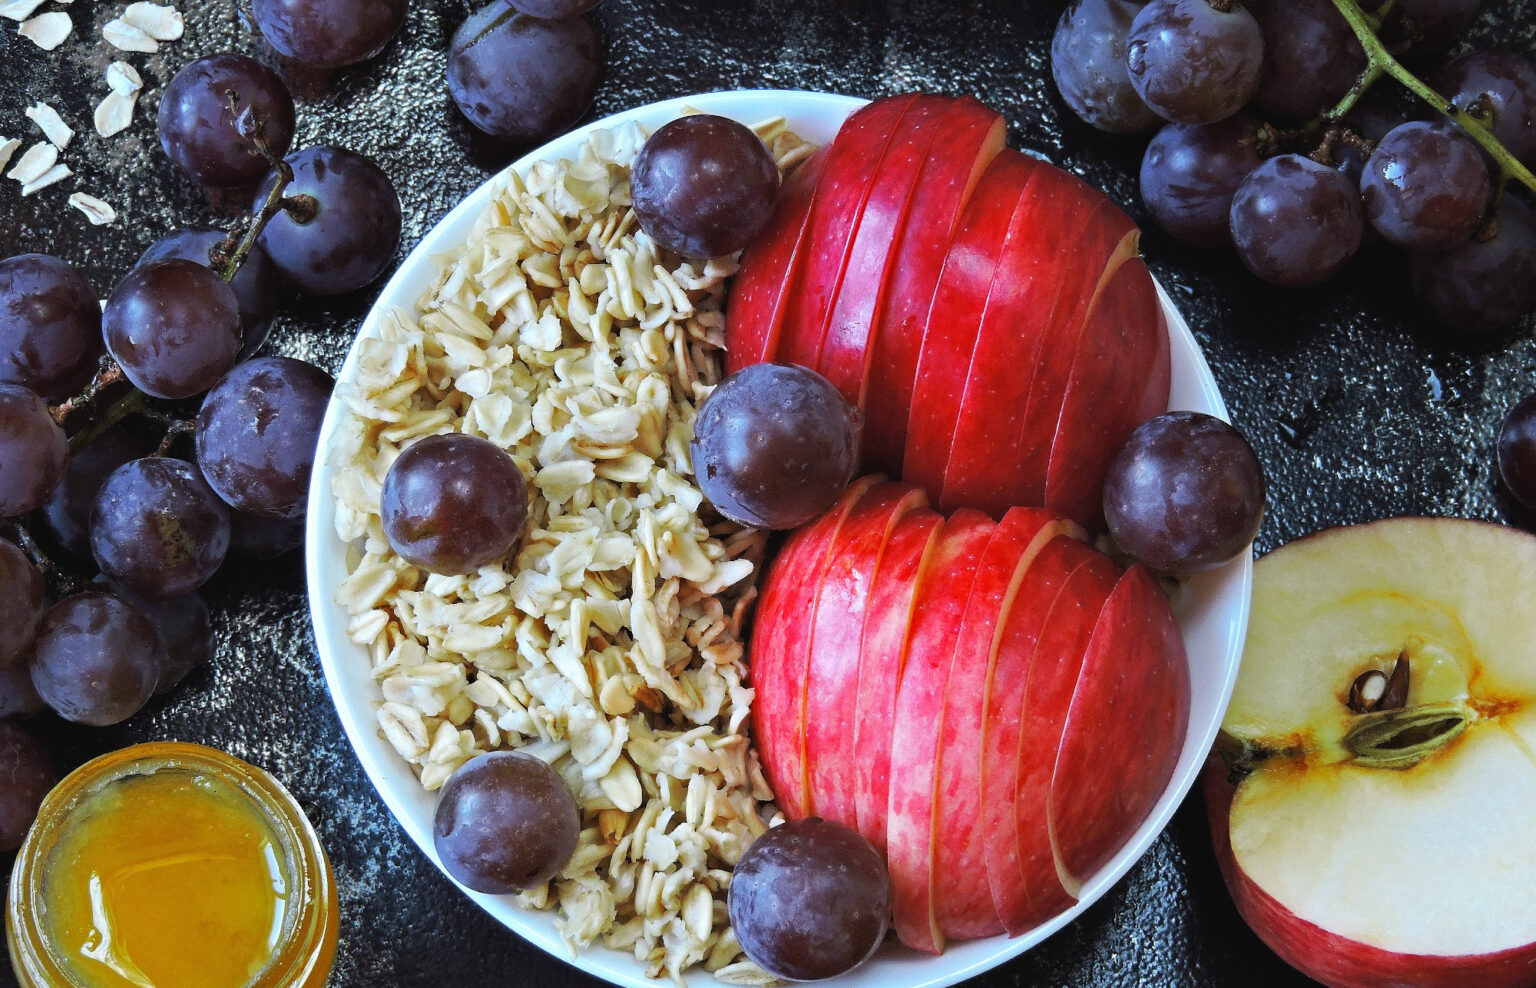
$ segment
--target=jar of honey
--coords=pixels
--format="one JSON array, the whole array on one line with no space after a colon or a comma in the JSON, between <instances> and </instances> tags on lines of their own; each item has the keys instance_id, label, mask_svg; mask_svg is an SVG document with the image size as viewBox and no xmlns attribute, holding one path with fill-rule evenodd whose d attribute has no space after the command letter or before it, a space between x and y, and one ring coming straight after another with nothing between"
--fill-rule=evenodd
<instances>
[{"instance_id":1,"label":"jar of honey","mask_svg":"<svg viewBox=\"0 0 1536 988\"><path fill-rule=\"evenodd\" d=\"M328 860L311 825L291 795L267 773L215 749L183 743L148 743L106 755L78 768L50 793L17 857L9 886L5 924L13 967L22 988L321 988L327 979L338 941L337 896Z\"/></svg>"}]
</instances>

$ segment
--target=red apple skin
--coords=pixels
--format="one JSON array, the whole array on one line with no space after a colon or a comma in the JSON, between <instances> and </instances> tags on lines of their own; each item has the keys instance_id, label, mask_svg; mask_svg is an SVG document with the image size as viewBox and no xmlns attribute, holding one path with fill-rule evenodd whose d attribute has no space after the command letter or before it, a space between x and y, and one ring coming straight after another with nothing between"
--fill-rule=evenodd
<instances>
[{"instance_id":1,"label":"red apple skin","mask_svg":"<svg viewBox=\"0 0 1536 988\"><path fill-rule=\"evenodd\" d=\"M1046 167L1036 158L1005 148L989 165L966 208L946 254L934 299L926 320L908 417L901 478L926 489L935 501L939 497L981 325L991 304L993 288L1007 279L1007 272L1000 273L999 262L1016 207L1030 192L1033 176Z\"/></svg>"},{"instance_id":2,"label":"red apple skin","mask_svg":"<svg viewBox=\"0 0 1536 988\"><path fill-rule=\"evenodd\" d=\"M782 188L773 218L763 233L744 252L727 301L726 368L728 372L769 360L776 349L789 297L788 289L803 262L806 252L809 206L826 157L826 148L820 148L792 172Z\"/></svg>"},{"instance_id":3,"label":"red apple skin","mask_svg":"<svg viewBox=\"0 0 1536 988\"><path fill-rule=\"evenodd\" d=\"M925 326L951 236L985 168L1005 146L1006 124L1003 117L967 96L958 102L971 104L970 118L953 136L935 144L935 153L926 161L903 228L908 232L897 247L887 285L883 291L871 346L864 407L868 412L864 436L865 468L899 472L906 443L906 413L910 409Z\"/></svg>"},{"instance_id":4,"label":"red apple skin","mask_svg":"<svg viewBox=\"0 0 1536 988\"><path fill-rule=\"evenodd\" d=\"M1049 827L1048 806L1054 768L1070 706L1091 633L1120 572L1109 558L1073 540L1058 539L1054 544L1082 559L1063 585L1044 623L1029 668L1016 747L1013 800L1017 869L1013 880L1002 874L993 889L1003 900L999 915L1009 933L1021 933L1038 925L1076 902L1077 888L1068 888L1056 864Z\"/></svg>"},{"instance_id":5,"label":"red apple skin","mask_svg":"<svg viewBox=\"0 0 1536 988\"><path fill-rule=\"evenodd\" d=\"M1167 328L1151 275L1141 258L1132 258L1121 265L1104 289L1086 323L1077 346L1051 448L1043 504L1092 528L1102 521L1103 480L1109 464L1136 426L1166 409L1169 391ZM1143 414L1148 403L1159 404L1152 416Z\"/></svg>"},{"instance_id":6,"label":"red apple skin","mask_svg":"<svg viewBox=\"0 0 1536 988\"><path fill-rule=\"evenodd\" d=\"M1021 202L999 261L1001 294L990 303L976 340L939 500L946 505L968 505L998 517L1013 504L1044 504L1048 460L1019 450L1034 384L1055 382L1057 375L1041 375L1040 368L1061 358L1055 352L1072 333L1108 262L1132 225L1123 212L1095 189L1074 176L1049 166L1038 171L1029 196ZM1055 424L1056 410L1036 398L1035 421Z\"/></svg>"},{"instance_id":7,"label":"red apple skin","mask_svg":"<svg viewBox=\"0 0 1536 988\"><path fill-rule=\"evenodd\" d=\"M887 823L892 747L897 691L906 664L913 611L920 589L934 577L933 564L943 527L941 515L930 511L922 511L906 516L891 537L874 578L861 635L860 659L853 725L854 750L858 753L855 783L855 813L858 831L883 855L887 850Z\"/></svg>"},{"instance_id":8,"label":"red apple skin","mask_svg":"<svg viewBox=\"0 0 1536 988\"><path fill-rule=\"evenodd\" d=\"M805 617L814 613L827 553L845 518L865 492L881 478L870 476L855 481L833 508L793 533L769 568L757 607L754 631L749 641L749 659L755 695L753 706L754 738L764 770L781 809L791 820L804 817L806 798L801 729L801 718L812 625Z\"/></svg>"},{"instance_id":9,"label":"red apple skin","mask_svg":"<svg viewBox=\"0 0 1536 988\"><path fill-rule=\"evenodd\" d=\"M979 512L961 510L947 520L931 567L937 578L922 582L913 609L908 657L897 690L891 758L887 829L887 856L891 880L893 925L902 943L928 953L941 953L945 945L936 910L934 829L936 824L937 762L945 688L961 622L982 555L995 524Z\"/></svg>"},{"instance_id":10,"label":"red apple skin","mask_svg":"<svg viewBox=\"0 0 1536 988\"><path fill-rule=\"evenodd\" d=\"M1403 954L1391 952L1329 932L1293 914L1248 877L1237 863L1230 844L1230 808L1237 789L1229 779L1227 765L1213 752L1202 771L1201 784L1218 865L1240 914L1262 941L1287 963L1311 979L1331 988L1529 988L1536 983L1536 944L1488 954L1456 956Z\"/></svg>"},{"instance_id":11,"label":"red apple skin","mask_svg":"<svg viewBox=\"0 0 1536 988\"><path fill-rule=\"evenodd\" d=\"M1048 813L1060 867L1079 887L1093 877L1131 839L1161 797L1177 763L1188 729L1190 694L1188 665L1181 632L1162 590L1139 564L1122 575L1101 611L1088 645L1064 727L1052 779Z\"/></svg>"},{"instance_id":12,"label":"red apple skin","mask_svg":"<svg viewBox=\"0 0 1536 988\"><path fill-rule=\"evenodd\" d=\"M994 115L974 100L923 95L906 114L880 168L860 222L828 322L817 368L851 403L864 410L869 370L874 351L875 325L886 292L895 274L893 268L907 229L906 222L920 188L926 162L931 156L949 154L951 143L979 125L990 125Z\"/></svg>"},{"instance_id":13,"label":"red apple skin","mask_svg":"<svg viewBox=\"0 0 1536 988\"><path fill-rule=\"evenodd\" d=\"M862 633L875 577L890 536L903 518L928 504L921 491L905 484L886 482L872 486L847 517L829 549L817 601L803 708L803 755L808 793L805 813L857 828L855 805L856 776L860 755L847 719L858 698Z\"/></svg>"},{"instance_id":14,"label":"red apple skin","mask_svg":"<svg viewBox=\"0 0 1536 988\"><path fill-rule=\"evenodd\" d=\"M805 263L790 286L785 322L773 360L816 369L830 311L845 269L849 251L877 173L906 113L919 98L914 92L877 100L851 113L827 148L827 156L810 207Z\"/></svg>"},{"instance_id":15,"label":"red apple skin","mask_svg":"<svg viewBox=\"0 0 1536 988\"><path fill-rule=\"evenodd\" d=\"M996 935L1004 931L993 904L988 881L985 832L982 828L982 770L987 688L1007 619L1028 566L1045 544L1071 527L1051 513L1039 508L1010 509L993 531L986 546L955 638L956 644L946 683L938 752L938 784L934 835L936 882L939 927L947 939L971 939Z\"/></svg>"}]
</instances>

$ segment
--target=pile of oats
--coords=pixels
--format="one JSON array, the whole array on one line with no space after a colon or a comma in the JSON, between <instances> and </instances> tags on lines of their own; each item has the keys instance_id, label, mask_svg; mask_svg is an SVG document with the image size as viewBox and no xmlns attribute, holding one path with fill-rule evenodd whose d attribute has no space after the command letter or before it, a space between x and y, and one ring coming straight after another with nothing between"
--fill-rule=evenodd
<instances>
[{"instance_id":1,"label":"pile of oats","mask_svg":"<svg viewBox=\"0 0 1536 988\"><path fill-rule=\"evenodd\" d=\"M513 175L460 249L436 259L439 275L413 311L394 311L376 338L360 339L357 379L337 391L349 410L334 447L338 533L353 548L338 599L350 613L349 636L368 649L379 690L378 728L431 791L478 753L511 747L542 757L569 782L583 810L579 847L561 877L519 898L528 907L560 909L560 932L573 952L597 942L635 954L653 977L672 977L699 963L726 983L761 984L772 979L744 958L726 917L726 892L733 863L778 814L745 730L753 693L746 685L740 629L764 551L765 533L722 522L710 513L693 481L689 447L696 411L721 376L724 282L736 269L730 257L692 264L662 253L637 226L629 203L628 168L646 133L631 125L595 133L575 161L539 162L523 180ZM412 568L392 552L381 529L380 494L389 465L414 439L447 431L481 435L509 451L530 483L530 518L515 556L468 577L432 575ZM755 127L786 170L811 150L775 120Z\"/></svg>"}]
</instances>

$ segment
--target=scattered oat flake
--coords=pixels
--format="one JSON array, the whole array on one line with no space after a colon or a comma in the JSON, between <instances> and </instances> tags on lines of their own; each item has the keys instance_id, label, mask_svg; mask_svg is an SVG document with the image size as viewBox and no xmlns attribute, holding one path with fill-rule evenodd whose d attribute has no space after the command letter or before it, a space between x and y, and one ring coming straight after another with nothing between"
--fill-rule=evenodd
<instances>
[{"instance_id":1,"label":"scattered oat flake","mask_svg":"<svg viewBox=\"0 0 1536 988\"><path fill-rule=\"evenodd\" d=\"M113 90L103 99L94 112L93 123L98 134L103 137L111 137L125 130L131 125L136 98L136 94L126 95Z\"/></svg>"},{"instance_id":2,"label":"scattered oat flake","mask_svg":"<svg viewBox=\"0 0 1536 988\"><path fill-rule=\"evenodd\" d=\"M25 152L7 176L23 184L31 182L39 178L56 164L58 156L58 149L48 142L39 142Z\"/></svg>"},{"instance_id":3,"label":"scattered oat flake","mask_svg":"<svg viewBox=\"0 0 1536 988\"><path fill-rule=\"evenodd\" d=\"M65 165L60 163L55 165L38 178L23 185L21 192L22 197L28 196L71 176L73 172Z\"/></svg>"},{"instance_id":4,"label":"scattered oat flake","mask_svg":"<svg viewBox=\"0 0 1536 988\"><path fill-rule=\"evenodd\" d=\"M21 145L22 141L18 139L0 139L0 171L3 171L5 167L9 162L14 153Z\"/></svg>"},{"instance_id":5,"label":"scattered oat flake","mask_svg":"<svg viewBox=\"0 0 1536 988\"><path fill-rule=\"evenodd\" d=\"M5 0L0 3L0 16L17 21L23 21L30 17L37 8L43 4L46 0Z\"/></svg>"},{"instance_id":6,"label":"scattered oat flake","mask_svg":"<svg viewBox=\"0 0 1536 988\"><path fill-rule=\"evenodd\" d=\"M39 127L51 143L60 150L66 149L75 133L63 120L56 110L48 104L40 102L24 110L25 115Z\"/></svg>"},{"instance_id":7,"label":"scattered oat flake","mask_svg":"<svg viewBox=\"0 0 1536 988\"><path fill-rule=\"evenodd\" d=\"M65 41L72 31L72 22L68 14L61 12L50 12L28 19L20 25L19 34L27 38L44 50L52 51Z\"/></svg>"},{"instance_id":8,"label":"scattered oat flake","mask_svg":"<svg viewBox=\"0 0 1536 988\"><path fill-rule=\"evenodd\" d=\"M143 83L139 74L133 66L123 61L113 61L106 70L106 79L109 89L124 96L135 96L143 89Z\"/></svg>"},{"instance_id":9,"label":"scattered oat flake","mask_svg":"<svg viewBox=\"0 0 1536 988\"><path fill-rule=\"evenodd\" d=\"M67 200L69 205L77 209L85 215L93 225L108 225L114 222L116 218L116 212L111 206L99 198L80 192L74 192Z\"/></svg>"},{"instance_id":10,"label":"scattered oat flake","mask_svg":"<svg viewBox=\"0 0 1536 988\"><path fill-rule=\"evenodd\" d=\"M181 38L184 28L184 22L181 14L174 8L140 0L129 5L120 19L157 41L173 41Z\"/></svg>"},{"instance_id":11,"label":"scattered oat flake","mask_svg":"<svg viewBox=\"0 0 1536 988\"><path fill-rule=\"evenodd\" d=\"M159 48L158 42L144 31L120 18L107 22L102 32L103 38L111 45L122 51L149 53L156 53Z\"/></svg>"}]
</instances>

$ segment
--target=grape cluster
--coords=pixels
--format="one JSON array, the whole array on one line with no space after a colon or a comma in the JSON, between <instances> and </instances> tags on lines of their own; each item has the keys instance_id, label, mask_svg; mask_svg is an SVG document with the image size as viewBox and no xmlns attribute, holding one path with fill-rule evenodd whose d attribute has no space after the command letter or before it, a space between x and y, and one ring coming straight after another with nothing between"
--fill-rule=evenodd
<instances>
[{"instance_id":1,"label":"grape cluster","mask_svg":"<svg viewBox=\"0 0 1536 988\"><path fill-rule=\"evenodd\" d=\"M1536 62L1507 52L1477 51L1460 56L1432 75L1430 92L1396 60L1408 54L1418 63L1449 45L1477 14L1478 0L1363 0L1073 0L1058 22L1053 42L1052 72L1065 103L1086 123L1110 133L1156 131L1142 159L1141 198L1155 222L1176 239L1200 246L1230 245L1250 271L1268 283L1290 287L1315 285L1336 276L1366 243L1379 240L1409 252L1413 288L1429 313L1448 327L1475 332L1502 327L1536 309L1536 228L1522 192L1536 191L1536 179L1520 170L1536 167ZM1414 119L1390 105L1359 101L1380 74L1392 75L1426 100L1426 119ZM1503 147L1486 151L1472 134L1483 128ZM1343 8L1375 26L1357 35Z\"/></svg>"}]
</instances>

